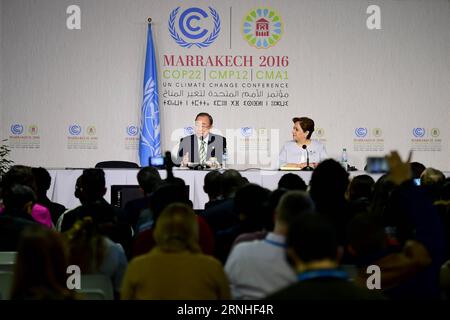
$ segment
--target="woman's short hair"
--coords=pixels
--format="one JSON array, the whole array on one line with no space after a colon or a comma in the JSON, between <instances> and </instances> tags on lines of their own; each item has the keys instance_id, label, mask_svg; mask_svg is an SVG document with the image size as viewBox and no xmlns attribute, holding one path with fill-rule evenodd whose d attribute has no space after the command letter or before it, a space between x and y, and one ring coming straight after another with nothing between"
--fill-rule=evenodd
<instances>
[{"instance_id":1,"label":"woman's short hair","mask_svg":"<svg viewBox=\"0 0 450 320\"><path fill-rule=\"evenodd\" d=\"M201 252L198 241L199 237L198 224L194 211L190 207L185 204L179 203L174 203L165 208L158 218L154 233L155 242L157 243L158 247L167 252L175 252L187 250L193 253L197 253Z\"/></svg>"},{"instance_id":2,"label":"woman's short hair","mask_svg":"<svg viewBox=\"0 0 450 320\"><path fill-rule=\"evenodd\" d=\"M294 117L293 120L294 124L298 122L300 123L300 126L304 132L308 131L307 139L310 139L315 129L315 124L313 120L309 118L305 117Z\"/></svg>"}]
</instances>

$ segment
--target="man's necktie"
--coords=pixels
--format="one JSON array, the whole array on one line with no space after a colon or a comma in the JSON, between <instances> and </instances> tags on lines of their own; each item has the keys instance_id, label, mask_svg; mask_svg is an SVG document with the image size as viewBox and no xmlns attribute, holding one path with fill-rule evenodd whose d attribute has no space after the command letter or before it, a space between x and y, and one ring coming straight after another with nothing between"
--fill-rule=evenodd
<instances>
[{"instance_id":1,"label":"man's necktie","mask_svg":"<svg viewBox=\"0 0 450 320\"><path fill-rule=\"evenodd\" d=\"M206 162L206 141L201 141L200 152L199 150L200 163L202 164Z\"/></svg>"}]
</instances>

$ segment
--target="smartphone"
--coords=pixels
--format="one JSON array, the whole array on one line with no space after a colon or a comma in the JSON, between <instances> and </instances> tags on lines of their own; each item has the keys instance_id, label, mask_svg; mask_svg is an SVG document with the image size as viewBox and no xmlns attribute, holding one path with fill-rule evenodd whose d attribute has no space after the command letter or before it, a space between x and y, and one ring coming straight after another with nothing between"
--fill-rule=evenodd
<instances>
[{"instance_id":1,"label":"smartphone","mask_svg":"<svg viewBox=\"0 0 450 320\"><path fill-rule=\"evenodd\" d=\"M368 157L367 160L367 164L366 171L370 173L385 173L389 171L389 168L386 160L385 157Z\"/></svg>"},{"instance_id":2,"label":"smartphone","mask_svg":"<svg viewBox=\"0 0 450 320\"><path fill-rule=\"evenodd\" d=\"M420 178L416 178L415 180L414 178L414 183L416 186L420 186L421 184L421 179Z\"/></svg>"}]
</instances>

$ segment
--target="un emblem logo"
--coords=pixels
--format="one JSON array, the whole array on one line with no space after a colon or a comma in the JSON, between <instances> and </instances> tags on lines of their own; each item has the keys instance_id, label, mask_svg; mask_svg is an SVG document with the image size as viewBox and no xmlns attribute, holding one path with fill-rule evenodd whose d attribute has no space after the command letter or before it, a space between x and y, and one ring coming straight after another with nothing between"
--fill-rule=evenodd
<instances>
[{"instance_id":1,"label":"un emblem logo","mask_svg":"<svg viewBox=\"0 0 450 320\"><path fill-rule=\"evenodd\" d=\"M195 131L193 127L185 127L184 130L184 135L186 136L195 134Z\"/></svg>"},{"instance_id":2,"label":"un emblem logo","mask_svg":"<svg viewBox=\"0 0 450 320\"><path fill-rule=\"evenodd\" d=\"M81 134L82 130L81 126L77 125L72 125L70 126L69 127L69 134L72 136L79 136Z\"/></svg>"},{"instance_id":3,"label":"un emblem logo","mask_svg":"<svg viewBox=\"0 0 450 320\"><path fill-rule=\"evenodd\" d=\"M250 127L244 127L240 129L241 133L242 136L245 137L251 137L253 134L253 129Z\"/></svg>"},{"instance_id":4,"label":"un emblem logo","mask_svg":"<svg viewBox=\"0 0 450 320\"><path fill-rule=\"evenodd\" d=\"M178 7L172 11L169 17L168 26L169 33L178 45L185 48L190 48L195 45L199 48L204 48L210 46L217 38L220 32L221 26L221 21L218 12L211 7L208 7L209 11L209 14L201 8L193 7L181 12L182 13L178 16L181 7Z\"/></svg>"},{"instance_id":5,"label":"un emblem logo","mask_svg":"<svg viewBox=\"0 0 450 320\"><path fill-rule=\"evenodd\" d=\"M244 18L242 31L244 38L250 45L259 49L266 49L275 45L281 38L283 34L284 24L280 16L276 11L269 8L256 8L258 9L251 10Z\"/></svg>"},{"instance_id":6,"label":"un emblem logo","mask_svg":"<svg viewBox=\"0 0 450 320\"><path fill-rule=\"evenodd\" d=\"M424 137L426 132L425 128L415 128L414 127L413 132L414 137L419 138L420 138Z\"/></svg>"},{"instance_id":7,"label":"un emblem logo","mask_svg":"<svg viewBox=\"0 0 450 320\"><path fill-rule=\"evenodd\" d=\"M139 128L136 126L130 125L132 126L128 126L126 130L128 136L132 137L137 136L139 132Z\"/></svg>"},{"instance_id":8,"label":"un emblem logo","mask_svg":"<svg viewBox=\"0 0 450 320\"><path fill-rule=\"evenodd\" d=\"M355 131L355 135L359 138L363 138L367 136L368 132L367 128L362 128L363 127L359 128L356 128Z\"/></svg>"},{"instance_id":9,"label":"un emblem logo","mask_svg":"<svg viewBox=\"0 0 450 320\"><path fill-rule=\"evenodd\" d=\"M15 124L11 126L11 133L14 135L20 135L24 132L24 128L23 125L19 124Z\"/></svg>"}]
</instances>

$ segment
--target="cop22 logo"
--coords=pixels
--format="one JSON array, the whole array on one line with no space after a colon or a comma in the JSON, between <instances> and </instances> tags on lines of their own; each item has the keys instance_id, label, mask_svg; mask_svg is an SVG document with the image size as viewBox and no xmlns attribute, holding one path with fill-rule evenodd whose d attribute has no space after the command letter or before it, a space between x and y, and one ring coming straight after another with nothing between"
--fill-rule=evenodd
<instances>
[{"instance_id":1,"label":"cop22 logo","mask_svg":"<svg viewBox=\"0 0 450 320\"><path fill-rule=\"evenodd\" d=\"M281 38L284 32L284 24L280 15L275 10L265 7L259 7L261 8L252 9L244 18L242 28L244 39L252 46L258 49L267 49L276 45Z\"/></svg>"},{"instance_id":2,"label":"cop22 logo","mask_svg":"<svg viewBox=\"0 0 450 320\"><path fill-rule=\"evenodd\" d=\"M185 48L190 48L195 45L199 48L204 48L210 46L218 37L221 27L221 23L219 15L217 11L211 7L208 7L213 21L213 29L211 33L206 27L208 23L211 19L207 12L200 8L194 7L187 9L181 13L177 20L177 16L180 10L179 6L171 12L169 19L168 27L170 34L177 44ZM176 31L176 21L178 21L178 28L181 35Z\"/></svg>"}]
</instances>

